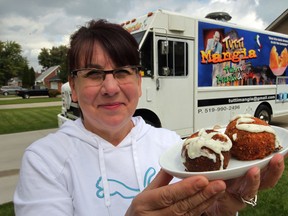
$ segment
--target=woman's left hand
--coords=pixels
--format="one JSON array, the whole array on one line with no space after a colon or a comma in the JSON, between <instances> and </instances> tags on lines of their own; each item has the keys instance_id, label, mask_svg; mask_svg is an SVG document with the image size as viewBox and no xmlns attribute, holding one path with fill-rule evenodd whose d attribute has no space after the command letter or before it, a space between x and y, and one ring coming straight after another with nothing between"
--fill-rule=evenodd
<instances>
[{"instance_id":1,"label":"woman's left hand","mask_svg":"<svg viewBox=\"0 0 288 216\"><path fill-rule=\"evenodd\" d=\"M249 201L254 204L256 204L258 191L261 190L271 188L275 186L281 177L285 167L284 162L284 157L279 154L275 154L267 166L260 171L259 167L254 167L249 170L246 175L235 179L225 181L227 186L226 190L225 195L219 198L210 208L206 210L206 215L219 215L223 216L228 215L235 215L238 211L242 209L247 205L244 201Z\"/></svg>"}]
</instances>

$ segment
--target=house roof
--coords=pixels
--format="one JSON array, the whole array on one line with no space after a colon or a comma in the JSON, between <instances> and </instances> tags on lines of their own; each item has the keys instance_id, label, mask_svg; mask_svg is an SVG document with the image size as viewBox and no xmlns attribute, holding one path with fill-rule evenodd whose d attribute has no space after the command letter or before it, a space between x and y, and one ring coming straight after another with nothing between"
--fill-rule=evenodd
<instances>
[{"instance_id":1,"label":"house roof","mask_svg":"<svg viewBox=\"0 0 288 216\"><path fill-rule=\"evenodd\" d=\"M60 67L59 65L55 66L54 66L47 69L47 70L43 72L36 78L36 82L44 82L44 79Z\"/></svg>"},{"instance_id":2,"label":"house roof","mask_svg":"<svg viewBox=\"0 0 288 216\"><path fill-rule=\"evenodd\" d=\"M288 9L286 9L283 13L272 22L266 29L267 30L278 32L286 34L288 34L287 26L288 24Z\"/></svg>"}]
</instances>

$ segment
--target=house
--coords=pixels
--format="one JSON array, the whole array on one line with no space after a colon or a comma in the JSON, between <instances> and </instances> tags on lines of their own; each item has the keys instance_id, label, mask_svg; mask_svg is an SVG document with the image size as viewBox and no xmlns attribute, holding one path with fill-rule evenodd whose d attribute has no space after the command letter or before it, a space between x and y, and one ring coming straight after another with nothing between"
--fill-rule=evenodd
<instances>
[{"instance_id":1,"label":"house","mask_svg":"<svg viewBox=\"0 0 288 216\"><path fill-rule=\"evenodd\" d=\"M8 84L7 82L8 86L22 86L22 80L17 77L15 77L11 78L9 81L8 79Z\"/></svg>"},{"instance_id":2,"label":"house","mask_svg":"<svg viewBox=\"0 0 288 216\"><path fill-rule=\"evenodd\" d=\"M288 30L287 25L288 27L288 9L287 9L266 28L266 30L272 31L285 34L288 34Z\"/></svg>"},{"instance_id":3,"label":"house","mask_svg":"<svg viewBox=\"0 0 288 216\"><path fill-rule=\"evenodd\" d=\"M58 74L60 71L60 66L58 65L59 66L54 66L49 68L43 72L37 77L35 81L35 85L40 86L45 86L46 88L53 89L57 89L58 91L62 91L61 90L62 83L61 80L58 76Z\"/></svg>"}]
</instances>

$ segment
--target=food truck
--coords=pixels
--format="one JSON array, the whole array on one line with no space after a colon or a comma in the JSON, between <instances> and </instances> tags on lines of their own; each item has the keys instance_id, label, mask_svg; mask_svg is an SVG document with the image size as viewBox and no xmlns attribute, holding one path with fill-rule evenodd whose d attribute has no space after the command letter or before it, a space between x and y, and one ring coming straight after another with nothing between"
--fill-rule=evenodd
<instances>
[{"instance_id":1,"label":"food truck","mask_svg":"<svg viewBox=\"0 0 288 216\"><path fill-rule=\"evenodd\" d=\"M288 114L288 71L287 67L288 59L288 36L283 34L261 30L252 29L226 22L209 19L200 19L189 16L162 10L157 10L126 22L121 25L133 35L139 44L141 64L142 88L142 94L135 115L142 116L145 121L157 127L164 127L175 131L183 137L187 136L201 128L224 127L234 115L247 113L262 119L270 123L272 118ZM77 103L71 102L69 83L63 85L62 95L63 100L62 113L58 115L59 126L69 118L76 119L79 115Z\"/></svg>"}]
</instances>

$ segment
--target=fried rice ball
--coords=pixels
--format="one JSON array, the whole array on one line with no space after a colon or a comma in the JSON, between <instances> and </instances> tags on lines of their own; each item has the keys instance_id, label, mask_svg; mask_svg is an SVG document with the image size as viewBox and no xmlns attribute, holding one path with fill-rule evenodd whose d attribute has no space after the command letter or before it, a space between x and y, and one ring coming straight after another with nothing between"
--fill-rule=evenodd
<instances>
[{"instance_id":1,"label":"fried rice ball","mask_svg":"<svg viewBox=\"0 0 288 216\"><path fill-rule=\"evenodd\" d=\"M267 156L280 149L281 147L276 138L276 135L274 130L269 124L262 120L251 115L245 114L243 115L238 115L232 119L228 125L227 125L225 133L232 141L231 156L239 160L248 161L258 159L262 159Z\"/></svg>"},{"instance_id":2,"label":"fried rice ball","mask_svg":"<svg viewBox=\"0 0 288 216\"><path fill-rule=\"evenodd\" d=\"M215 130L205 130L203 129L193 134L188 138L187 138L182 147L181 155L183 163L187 171L194 172L198 172L219 170L226 169L228 165L230 158L230 153L229 151L232 145L231 140L224 134Z\"/></svg>"}]
</instances>

